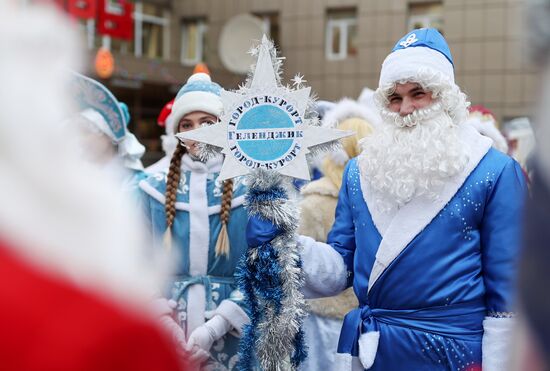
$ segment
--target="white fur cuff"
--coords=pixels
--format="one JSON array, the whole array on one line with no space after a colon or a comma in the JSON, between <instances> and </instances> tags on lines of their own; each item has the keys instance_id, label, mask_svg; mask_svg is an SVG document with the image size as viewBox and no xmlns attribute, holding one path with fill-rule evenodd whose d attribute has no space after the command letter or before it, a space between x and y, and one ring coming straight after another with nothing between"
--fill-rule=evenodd
<instances>
[{"instance_id":1,"label":"white fur cuff","mask_svg":"<svg viewBox=\"0 0 550 371\"><path fill-rule=\"evenodd\" d=\"M338 294L346 288L347 282L347 268L341 255L328 244L316 241L309 237L305 236L298 236L298 243L302 246L301 256L303 263L303 271L305 275L305 284L301 291L307 299L315 298L333 296Z\"/></svg>"},{"instance_id":2,"label":"white fur cuff","mask_svg":"<svg viewBox=\"0 0 550 371\"><path fill-rule=\"evenodd\" d=\"M218 307L214 310L208 313L207 317L211 318L215 315L218 314L228 321L236 332L239 337L241 336L243 326L249 323L250 319L241 307L237 304L230 300L226 300L228 299L222 301Z\"/></svg>"},{"instance_id":3,"label":"white fur cuff","mask_svg":"<svg viewBox=\"0 0 550 371\"><path fill-rule=\"evenodd\" d=\"M377 352L380 335L379 331L372 331L361 334L359 341L359 356L361 363L365 369L371 368L374 362Z\"/></svg>"},{"instance_id":4,"label":"white fur cuff","mask_svg":"<svg viewBox=\"0 0 550 371\"><path fill-rule=\"evenodd\" d=\"M484 333L482 341L482 367L484 371L499 371L506 370L509 364L508 356L511 350L510 347L513 336L513 329L515 322L515 318L504 318L486 317L483 323Z\"/></svg>"}]
</instances>

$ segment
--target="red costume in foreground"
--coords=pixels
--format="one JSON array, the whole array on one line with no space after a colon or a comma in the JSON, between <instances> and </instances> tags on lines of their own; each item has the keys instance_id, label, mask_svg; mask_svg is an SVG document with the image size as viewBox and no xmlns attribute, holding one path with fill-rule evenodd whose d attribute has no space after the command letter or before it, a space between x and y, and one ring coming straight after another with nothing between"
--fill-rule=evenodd
<instances>
[{"instance_id":1,"label":"red costume in foreground","mask_svg":"<svg viewBox=\"0 0 550 371\"><path fill-rule=\"evenodd\" d=\"M0 243L0 328L2 332L0 339L0 357L2 369L23 371L30 370L76 370L83 371L134 370L181 370L180 364L171 344L151 322L137 314L129 314L95 293L87 292L26 262Z\"/></svg>"}]
</instances>

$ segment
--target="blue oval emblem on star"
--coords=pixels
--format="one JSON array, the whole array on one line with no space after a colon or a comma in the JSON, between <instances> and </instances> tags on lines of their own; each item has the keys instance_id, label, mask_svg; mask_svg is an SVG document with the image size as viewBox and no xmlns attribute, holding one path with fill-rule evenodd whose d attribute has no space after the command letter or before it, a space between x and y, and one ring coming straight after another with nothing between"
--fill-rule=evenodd
<instances>
[{"instance_id":1,"label":"blue oval emblem on star","mask_svg":"<svg viewBox=\"0 0 550 371\"><path fill-rule=\"evenodd\" d=\"M304 122L295 107L285 99L276 96L265 95L248 98L233 110L228 127L228 136L229 150L238 162L251 169L259 168L276 169L286 166L296 158L302 147L303 130L296 127Z\"/></svg>"}]
</instances>

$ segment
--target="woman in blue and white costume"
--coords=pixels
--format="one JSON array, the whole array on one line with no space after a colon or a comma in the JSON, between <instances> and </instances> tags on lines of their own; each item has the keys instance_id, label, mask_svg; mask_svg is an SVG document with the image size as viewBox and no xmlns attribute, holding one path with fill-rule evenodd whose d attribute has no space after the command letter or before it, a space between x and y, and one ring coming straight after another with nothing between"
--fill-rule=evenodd
<instances>
[{"instance_id":1,"label":"woman in blue and white costume","mask_svg":"<svg viewBox=\"0 0 550 371\"><path fill-rule=\"evenodd\" d=\"M113 175L122 180L129 189L134 188L140 180L145 178L144 168L140 160L145 152L145 148L127 128L130 120L130 115L126 104L119 102L109 90L99 82L74 72L72 91L77 105L80 111L76 117L71 118L71 122L75 121L80 132L80 138L82 142L83 156L91 161L104 167L113 173Z\"/></svg>"},{"instance_id":2,"label":"woman in blue and white costume","mask_svg":"<svg viewBox=\"0 0 550 371\"><path fill-rule=\"evenodd\" d=\"M197 142L187 141L179 143L171 159L169 169L159 172L140 182L145 210L151 224L153 237L158 241L163 240L176 262L174 279L171 285L169 297L178 304L175 309L177 322L181 325L187 338L186 349L192 352L198 348L210 353L201 365L204 370L233 370L237 362L238 340L242 326L250 320L242 308L242 298L234 279L234 273L239 260L247 248L245 234L247 215L243 205L246 188L240 180L218 180L222 162L221 154L204 162L199 159ZM208 74L198 73L192 75L176 96L172 112L177 132L192 130L217 121L223 107L220 97L221 87L210 80Z\"/></svg>"}]
</instances>

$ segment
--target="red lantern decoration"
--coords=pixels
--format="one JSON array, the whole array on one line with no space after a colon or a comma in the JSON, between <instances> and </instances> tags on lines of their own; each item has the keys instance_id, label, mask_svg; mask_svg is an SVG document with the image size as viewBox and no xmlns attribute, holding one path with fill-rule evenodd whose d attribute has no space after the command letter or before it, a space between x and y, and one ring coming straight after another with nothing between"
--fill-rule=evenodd
<instances>
[{"instance_id":1,"label":"red lantern decoration","mask_svg":"<svg viewBox=\"0 0 550 371\"><path fill-rule=\"evenodd\" d=\"M111 77L114 72L115 67L115 63L114 58L111 52L106 48L102 47L98 49L95 60L95 69L98 76L103 79L107 79Z\"/></svg>"}]
</instances>

